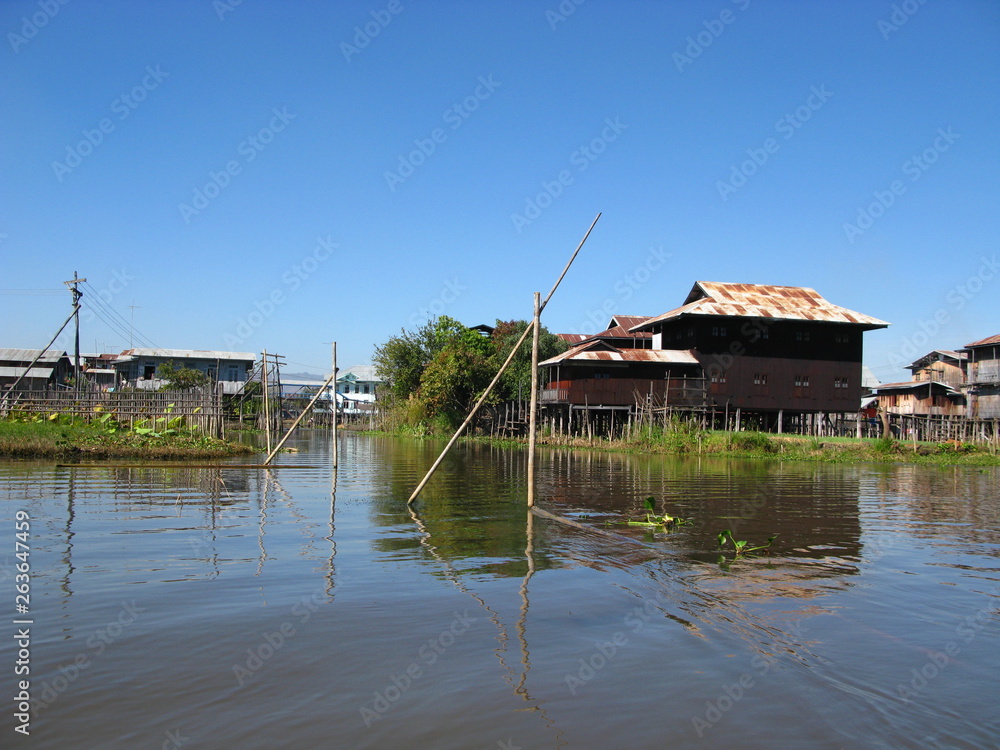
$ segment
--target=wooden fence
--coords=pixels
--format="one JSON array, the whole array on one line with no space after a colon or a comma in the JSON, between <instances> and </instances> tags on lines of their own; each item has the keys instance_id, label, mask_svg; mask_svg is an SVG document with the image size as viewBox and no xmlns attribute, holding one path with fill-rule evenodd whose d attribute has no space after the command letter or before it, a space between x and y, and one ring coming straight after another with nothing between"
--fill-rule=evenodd
<instances>
[{"instance_id":1,"label":"wooden fence","mask_svg":"<svg viewBox=\"0 0 1000 750\"><path fill-rule=\"evenodd\" d=\"M56 413L78 417L91 421L110 413L118 423L131 427L141 420L153 420L159 417L185 417L185 425L196 426L207 435L222 437L223 431L222 393L211 386L178 391L87 391L75 392L70 390L22 391L0 394L0 419L13 414Z\"/></svg>"}]
</instances>

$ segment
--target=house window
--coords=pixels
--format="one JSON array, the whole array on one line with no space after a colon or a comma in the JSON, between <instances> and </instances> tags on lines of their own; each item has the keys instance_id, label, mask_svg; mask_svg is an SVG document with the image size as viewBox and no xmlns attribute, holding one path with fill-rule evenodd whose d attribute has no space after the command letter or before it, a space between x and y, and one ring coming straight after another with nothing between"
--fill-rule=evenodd
<instances>
[{"instance_id":1,"label":"house window","mask_svg":"<svg viewBox=\"0 0 1000 750\"><path fill-rule=\"evenodd\" d=\"M143 369L143 380L150 380L154 378L156 368L155 365L145 365Z\"/></svg>"},{"instance_id":2,"label":"house window","mask_svg":"<svg viewBox=\"0 0 1000 750\"><path fill-rule=\"evenodd\" d=\"M796 331L796 342L808 342L810 339L810 333L807 331Z\"/></svg>"},{"instance_id":3,"label":"house window","mask_svg":"<svg viewBox=\"0 0 1000 750\"><path fill-rule=\"evenodd\" d=\"M809 387L809 375L795 375L795 387Z\"/></svg>"},{"instance_id":4,"label":"house window","mask_svg":"<svg viewBox=\"0 0 1000 750\"><path fill-rule=\"evenodd\" d=\"M770 329L766 327L764 327L760 329L760 338L763 339L769 339L769 333Z\"/></svg>"},{"instance_id":5,"label":"house window","mask_svg":"<svg viewBox=\"0 0 1000 750\"><path fill-rule=\"evenodd\" d=\"M712 335L715 337L726 337L728 334L728 330L726 326L712 326Z\"/></svg>"},{"instance_id":6,"label":"house window","mask_svg":"<svg viewBox=\"0 0 1000 750\"><path fill-rule=\"evenodd\" d=\"M754 384L757 385L766 386L768 381L768 375L765 373L754 373Z\"/></svg>"},{"instance_id":7,"label":"house window","mask_svg":"<svg viewBox=\"0 0 1000 750\"><path fill-rule=\"evenodd\" d=\"M848 378L844 377L836 377L834 380L834 387L838 389L846 389L849 387L848 382L849 384Z\"/></svg>"},{"instance_id":8,"label":"house window","mask_svg":"<svg viewBox=\"0 0 1000 750\"><path fill-rule=\"evenodd\" d=\"M609 373L595 373L594 378L597 379L607 379L610 377Z\"/></svg>"},{"instance_id":9,"label":"house window","mask_svg":"<svg viewBox=\"0 0 1000 750\"><path fill-rule=\"evenodd\" d=\"M228 369L228 381L237 381L240 379L239 374L239 367L234 365L230 365Z\"/></svg>"},{"instance_id":10,"label":"house window","mask_svg":"<svg viewBox=\"0 0 1000 750\"><path fill-rule=\"evenodd\" d=\"M716 372L711 375L711 383L726 383L726 376L724 372Z\"/></svg>"},{"instance_id":11,"label":"house window","mask_svg":"<svg viewBox=\"0 0 1000 750\"><path fill-rule=\"evenodd\" d=\"M363 387L363 393L365 394L369 394L370 390L370 386L366 383Z\"/></svg>"},{"instance_id":12,"label":"house window","mask_svg":"<svg viewBox=\"0 0 1000 750\"><path fill-rule=\"evenodd\" d=\"M849 334L845 332L835 333L835 343L841 344L845 344L849 343Z\"/></svg>"}]
</instances>

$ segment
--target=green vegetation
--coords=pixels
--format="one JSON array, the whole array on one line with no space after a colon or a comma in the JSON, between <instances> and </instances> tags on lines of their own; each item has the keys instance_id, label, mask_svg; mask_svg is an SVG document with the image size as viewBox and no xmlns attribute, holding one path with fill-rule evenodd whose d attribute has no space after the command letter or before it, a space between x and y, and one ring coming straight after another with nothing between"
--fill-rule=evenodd
<instances>
[{"instance_id":1,"label":"green vegetation","mask_svg":"<svg viewBox=\"0 0 1000 750\"><path fill-rule=\"evenodd\" d=\"M656 506L656 501L654 497L650 496L643 501L647 512L644 520L628 519L616 523L632 526L651 527L669 530L675 527L689 522L679 517L669 515L665 513L660 516L654 515ZM617 522L609 522L610 525Z\"/></svg>"},{"instance_id":2,"label":"green vegetation","mask_svg":"<svg viewBox=\"0 0 1000 750\"><path fill-rule=\"evenodd\" d=\"M172 390L183 390L206 385L212 382L208 376L200 371L190 368L176 366L171 360L161 364L157 367L156 376L168 382L160 388L161 391Z\"/></svg>"},{"instance_id":3,"label":"green vegetation","mask_svg":"<svg viewBox=\"0 0 1000 750\"><path fill-rule=\"evenodd\" d=\"M737 558L742 557L763 551L765 554L770 555L769 548L773 541L777 538L777 534L770 536L765 545L749 546L746 540L737 541L733 536L731 530L725 529L717 537L720 550L724 550L726 542L729 541L732 545Z\"/></svg>"},{"instance_id":4,"label":"green vegetation","mask_svg":"<svg viewBox=\"0 0 1000 750\"><path fill-rule=\"evenodd\" d=\"M490 382L527 326L527 321L498 321L492 335L486 336L446 316L441 316L412 331L403 330L376 349L373 358L377 374L386 381L381 392L383 396L382 427L390 431L417 436L449 433L459 425ZM486 403L493 404L526 397L530 392L530 347L522 346ZM565 342L542 328L539 346L541 359L546 359L565 349Z\"/></svg>"},{"instance_id":5,"label":"green vegetation","mask_svg":"<svg viewBox=\"0 0 1000 750\"><path fill-rule=\"evenodd\" d=\"M0 422L0 457L84 458L91 459L118 457L154 459L222 457L256 452L253 448L221 440L201 434L197 428L185 425L183 417L170 417L169 412L162 416L138 422L131 428L116 421L110 413L90 422L56 413L48 414L16 414Z\"/></svg>"}]
</instances>

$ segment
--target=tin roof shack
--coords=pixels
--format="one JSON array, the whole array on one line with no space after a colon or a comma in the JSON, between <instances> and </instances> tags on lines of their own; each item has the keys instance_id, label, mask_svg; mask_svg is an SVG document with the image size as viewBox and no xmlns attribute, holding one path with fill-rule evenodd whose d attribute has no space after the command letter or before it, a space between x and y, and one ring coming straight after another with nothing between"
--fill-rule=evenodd
<instances>
[{"instance_id":1,"label":"tin roof shack","mask_svg":"<svg viewBox=\"0 0 1000 750\"><path fill-rule=\"evenodd\" d=\"M17 386L17 391L42 390L64 384L72 377L73 371L71 360L65 351L53 350L40 350L9 348L0 348L0 391L7 391L21 378ZM30 364L30 370L26 370Z\"/></svg>"},{"instance_id":2,"label":"tin roof shack","mask_svg":"<svg viewBox=\"0 0 1000 750\"><path fill-rule=\"evenodd\" d=\"M157 390L167 382L157 376L157 368L170 361L176 366L199 371L221 385L223 394L231 395L239 392L253 370L255 358L253 353L204 350L160 349L131 349L123 351L112 364L127 385L142 390Z\"/></svg>"},{"instance_id":3,"label":"tin roof shack","mask_svg":"<svg viewBox=\"0 0 1000 750\"><path fill-rule=\"evenodd\" d=\"M966 400L964 394L957 388L946 383L930 380L879 384L873 390L878 399L879 405L887 414L914 416L965 416Z\"/></svg>"},{"instance_id":4,"label":"tin roof shack","mask_svg":"<svg viewBox=\"0 0 1000 750\"><path fill-rule=\"evenodd\" d=\"M632 332L647 331L653 333L652 350L685 349L693 351L707 378L710 403L716 406L767 415L763 424L770 427L770 416L789 411L789 416L828 413L857 413L862 393L862 332L889 326L886 322L830 303L812 288L696 281L682 306L632 327Z\"/></svg>"},{"instance_id":5,"label":"tin roof shack","mask_svg":"<svg viewBox=\"0 0 1000 750\"><path fill-rule=\"evenodd\" d=\"M657 405L693 406L702 404L704 393L699 364L692 352L687 350L653 350L638 348L619 348L605 341L595 339L575 347L538 364L548 370L549 384L541 391L540 402L547 404L586 405L590 407L628 407L650 397Z\"/></svg>"},{"instance_id":6,"label":"tin roof shack","mask_svg":"<svg viewBox=\"0 0 1000 750\"><path fill-rule=\"evenodd\" d=\"M968 416L973 419L1000 419L1000 334L965 345L963 350L968 356L966 367L966 390L968 397Z\"/></svg>"},{"instance_id":7,"label":"tin roof shack","mask_svg":"<svg viewBox=\"0 0 1000 750\"><path fill-rule=\"evenodd\" d=\"M916 360L905 368L912 371L911 381L934 381L948 384L954 387L960 387L966 380L965 364L967 357L967 353L948 350L935 350Z\"/></svg>"}]
</instances>

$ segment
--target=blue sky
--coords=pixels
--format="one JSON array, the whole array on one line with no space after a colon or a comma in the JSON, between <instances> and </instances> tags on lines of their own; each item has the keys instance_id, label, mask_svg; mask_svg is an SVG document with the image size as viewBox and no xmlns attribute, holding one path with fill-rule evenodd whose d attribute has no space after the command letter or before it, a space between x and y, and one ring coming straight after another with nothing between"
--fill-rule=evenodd
<instances>
[{"instance_id":1,"label":"blue sky","mask_svg":"<svg viewBox=\"0 0 1000 750\"><path fill-rule=\"evenodd\" d=\"M63 282L78 270L91 303L108 305L83 318L83 350L127 348L133 314L136 346L279 352L295 371L329 368L329 342L338 340L341 367L369 362L374 345L436 313L470 324L530 316L532 291L546 292L597 212L604 215L543 318L554 331L595 331L613 313L656 315L680 305L695 280L812 286L832 302L892 322L891 328L866 334L865 361L883 381L905 378L901 365L934 348L953 348L1000 332L998 242L1000 79L1000 4L990 1L833 2L734 0L707 2L350 2L5 0L0 6L0 121L0 263L0 345L37 348L46 342L71 309Z\"/></svg>"}]
</instances>

